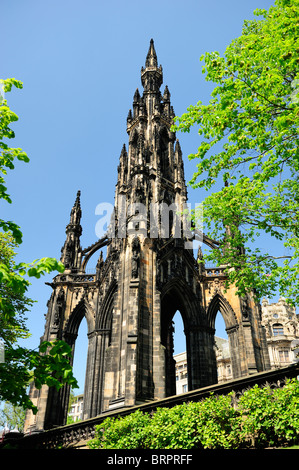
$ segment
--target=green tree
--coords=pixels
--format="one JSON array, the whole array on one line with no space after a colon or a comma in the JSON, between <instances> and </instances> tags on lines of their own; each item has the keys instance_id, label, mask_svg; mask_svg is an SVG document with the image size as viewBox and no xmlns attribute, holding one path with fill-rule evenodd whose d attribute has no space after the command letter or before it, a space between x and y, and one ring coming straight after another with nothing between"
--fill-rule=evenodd
<instances>
[{"instance_id":1,"label":"green tree","mask_svg":"<svg viewBox=\"0 0 299 470\"><path fill-rule=\"evenodd\" d=\"M72 350L64 341L46 342L41 343L38 350L31 350L27 348L18 346L18 340L29 337L29 332L26 326L26 315L33 301L26 296L30 284L28 278L33 277L40 278L41 275L55 271L64 272L64 267L62 263L52 258L45 258L29 263L15 263L15 250L22 242L22 233L20 228L15 222L0 220L0 273L0 339L5 351L5 360L0 365L0 400L9 402L15 406L32 409L35 413L37 409L28 397L28 385L33 379L38 389L44 384L55 386L58 390L65 382L76 388L77 382L73 376L70 361ZM21 148L12 148L6 143L6 139L12 139L15 134L9 126L19 118L10 109L3 95L0 102L0 199L9 203L12 202L7 190L5 179L8 170L14 170L15 160L29 162L27 154ZM22 83L14 79L1 80L3 92L9 92L13 85L22 89Z\"/></svg>"},{"instance_id":2,"label":"green tree","mask_svg":"<svg viewBox=\"0 0 299 470\"><path fill-rule=\"evenodd\" d=\"M18 339L25 339L30 335L26 327L26 314L34 302L26 296L24 292L13 288L13 287L2 278L0 286L0 301L5 305L9 306L10 311L14 314L10 315L1 314L0 319L0 335L5 349L18 341ZM0 232L0 263L11 273L15 273L15 265L14 258L16 254L15 250L18 246L11 232ZM1 308L1 313L5 311Z\"/></svg>"},{"instance_id":3,"label":"green tree","mask_svg":"<svg viewBox=\"0 0 299 470\"><path fill-rule=\"evenodd\" d=\"M21 407L17 407L13 406L9 403L5 403L3 407L0 411L0 426L4 428L7 424L10 430L17 428L19 432L23 431L25 419L26 411L25 409Z\"/></svg>"},{"instance_id":4,"label":"green tree","mask_svg":"<svg viewBox=\"0 0 299 470\"><path fill-rule=\"evenodd\" d=\"M176 119L175 131L189 132L196 125L201 139L197 152L190 155L188 159L198 159L197 168L190 183L193 188L205 188L209 193L203 203L204 225L208 235L219 243L219 249L215 249L205 256L206 260L228 265L228 283L236 283L240 296L254 289L258 300L264 295L271 297L277 290L291 302L299 303L298 263L299 245L299 190L298 171L299 69L298 0L277 0L269 10L255 10L256 19L244 22L242 34L227 47L223 57L217 52L206 53L201 59L204 63L203 70L207 80L216 84L208 104L199 103L188 108L186 113ZM273 237L281 247L281 252L263 252L256 247L257 237L263 234Z\"/></svg>"}]
</instances>

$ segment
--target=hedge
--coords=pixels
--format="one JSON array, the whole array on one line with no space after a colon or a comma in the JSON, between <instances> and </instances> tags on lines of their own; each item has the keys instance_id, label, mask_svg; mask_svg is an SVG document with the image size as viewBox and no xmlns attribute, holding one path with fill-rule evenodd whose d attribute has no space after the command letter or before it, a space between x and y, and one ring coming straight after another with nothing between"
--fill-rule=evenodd
<instances>
[{"instance_id":1,"label":"hedge","mask_svg":"<svg viewBox=\"0 0 299 470\"><path fill-rule=\"evenodd\" d=\"M290 446L299 443L299 382L294 379L288 381L284 387L273 389L269 386L261 387L256 385L243 393L237 401L233 392L226 395L212 395L198 402L191 402L169 408L158 408L154 413L145 413L139 410L124 417L107 418L95 428L95 436L88 444L89 449L194 449L198 448L209 449L232 449L253 447L258 448Z\"/></svg>"}]
</instances>

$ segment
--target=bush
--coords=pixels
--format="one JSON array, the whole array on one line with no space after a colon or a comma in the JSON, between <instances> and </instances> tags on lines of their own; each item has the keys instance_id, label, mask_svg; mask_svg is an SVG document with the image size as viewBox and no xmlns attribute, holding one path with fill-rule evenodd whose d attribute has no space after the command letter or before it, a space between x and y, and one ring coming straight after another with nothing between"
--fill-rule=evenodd
<instances>
[{"instance_id":1,"label":"bush","mask_svg":"<svg viewBox=\"0 0 299 470\"><path fill-rule=\"evenodd\" d=\"M148 439L147 444L147 448L152 449L181 449L204 448L230 448L235 446L234 427L234 421L237 415L234 409L231 405L231 395L223 396L212 396L200 402L192 402L187 404L179 405L169 409L165 408L158 409L153 415L152 419L149 424L147 435Z\"/></svg>"},{"instance_id":2,"label":"bush","mask_svg":"<svg viewBox=\"0 0 299 470\"><path fill-rule=\"evenodd\" d=\"M243 440L250 438L254 447L280 446L293 444L299 441L299 384L297 380L289 381L285 387L273 390L269 387L260 388L256 386L244 393L240 399L238 404L238 408L242 418L240 430L240 435Z\"/></svg>"},{"instance_id":3,"label":"bush","mask_svg":"<svg viewBox=\"0 0 299 470\"><path fill-rule=\"evenodd\" d=\"M138 449L143 448L143 442L145 439L145 433L151 419L150 415L137 410L137 411L124 417L116 418L106 418L101 425L95 427L95 438L88 443L88 446L92 449L102 448L103 449Z\"/></svg>"},{"instance_id":4,"label":"bush","mask_svg":"<svg viewBox=\"0 0 299 470\"><path fill-rule=\"evenodd\" d=\"M139 410L125 417L106 418L101 425L96 426L94 439L87 444L91 449L191 449L195 448L216 449L232 449L250 447L262 447L292 445L299 442L299 384L297 380L288 381L283 388L272 390L269 386L261 388L257 386L247 390L240 398L236 407L232 406L233 392L227 395L211 396L199 402L191 402L169 408L159 408L152 414L144 413Z\"/></svg>"}]
</instances>

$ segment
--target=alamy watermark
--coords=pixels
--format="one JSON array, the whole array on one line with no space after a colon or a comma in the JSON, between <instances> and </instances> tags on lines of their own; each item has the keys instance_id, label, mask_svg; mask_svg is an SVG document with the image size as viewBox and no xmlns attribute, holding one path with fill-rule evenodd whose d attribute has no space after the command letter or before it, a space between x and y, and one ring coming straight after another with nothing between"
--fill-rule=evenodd
<instances>
[{"instance_id":1,"label":"alamy watermark","mask_svg":"<svg viewBox=\"0 0 299 470\"><path fill-rule=\"evenodd\" d=\"M127 200L125 195L118 195L116 206L107 202L98 204L95 210L95 214L102 217L97 221L95 228L95 232L98 238L102 238L106 234L111 238L126 238L130 236L138 235L151 238L183 238L185 241L185 248L190 249L194 248L192 241L194 240L194 229L196 229L196 244L202 244L203 222L203 213L202 204L195 204L193 211L191 203L186 203L181 206L174 203L169 205L165 203L150 203L148 207L142 203L134 203L127 205Z\"/></svg>"}]
</instances>

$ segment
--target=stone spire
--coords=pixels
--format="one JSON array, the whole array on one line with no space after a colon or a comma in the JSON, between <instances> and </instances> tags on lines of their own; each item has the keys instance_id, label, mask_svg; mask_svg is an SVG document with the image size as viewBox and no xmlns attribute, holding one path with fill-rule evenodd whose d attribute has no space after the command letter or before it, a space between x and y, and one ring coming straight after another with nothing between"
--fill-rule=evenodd
<instances>
[{"instance_id":1,"label":"stone spire","mask_svg":"<svg viewBox=\"0 0 299 470\"><path fill-rule=\"evenodd\" d=\"M150 41L150 43L149 50L146 58L146 62L145 64L147 68L152 67L157 68L158 64L157 57L154 45L154 42L152 38Z\"/></svg>"},{"instance_id":2,"label":"stone spire","mask_svg":"<svg viewBox=\"0 0 299 470\"><path fill-rule=\"evenodd\" d=\"M158 93L161 85L163 81L163 74L161 64L158 68L158 62L153 39L151 39L150 44L149 50L147 55L145 64L145 68L142 67L141 72L141 78L142 84L144 88L144 92L149 93Z\"/></svg>"},{"instance_id":3,"label":"stone spire","mask_svg":"<svg viewBox=\"0 0 299 470\"><path fill-rule=\"evenodd\" d=\"M125 197L127 207L131 203L143 203L146 207L146 211L150 211L150 204L164 202L169 205L175 202L179 207L186 202L187 195L181 148L171 128L173 122L174 112L170 101L171 95L167 84L162 95L160 88L163 82L162 66L158 65L158 61L153 39L151 39L145 62L145 67L141 67L141 80L144 92L137 88L133 96L132 110L130 109L127 118L127 131L129 138L127 149L123 147L120 157L118 169L118 179L116 187L116 196L115 200L117 211L121 208Z\"/></svg>"},{"instance_id":4,"label":"stone spire","mask_svg":"<svg viewBox=\"0 0 299 470\"><path fill-rule=\"evenodd\" d=\"M80 268L81 258L81 254L80 237L82 233L82 228L80 223L82 214L80 202L80 191L78 191L75 202L70 214L70 221L66 228L66 240L63 247L61 251L61 260L67 270L77 270Z\"/></svg>"}]
</instances>

